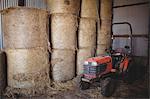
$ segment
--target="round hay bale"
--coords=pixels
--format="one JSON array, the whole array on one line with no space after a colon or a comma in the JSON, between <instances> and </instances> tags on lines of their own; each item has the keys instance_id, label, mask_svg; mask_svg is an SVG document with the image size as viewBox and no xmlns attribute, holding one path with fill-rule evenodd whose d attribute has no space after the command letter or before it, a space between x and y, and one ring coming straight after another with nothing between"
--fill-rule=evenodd
<instances>
[{"instance_id":1,"label":"round hay bale","mask_svg":"<svg viewBox=\"0 0 150 99\"><path fill-rule=\"evenodd\" d=\"M106 54L106 51L104 50L109 49L110 46L109 46L105 44L99 44L101 45L97 45L97 52L96 50L97 55L99 55Z\"/></svg>"},{"instance_id":2,"label":"round hay bale","mask_svg":"<svg viewBox=\"0 0 150 99\"><path fill-rule=\"evenodd\" d=\"M17 7L15 8L10 8L3 11L3 24L4 42L4 48L12 49L15 48L30 48L39 47L43 47L47 46L48 35L47 32L48 13L44 10L37 9L33 8Z\"/></svg>"},{"instance_id":3,"label":"round hay bale","mask_svg":"<svg viewBox=\"0 0 150 99\"><path fill-rule=\"evenodd\" d=\"M101 20L101 26L99 30L98 28L98 38L97 43L100 44L105 44L110 46L111 38L111 31L112 21L110 20Z\"/></svg>"},{"instance_id":4,"label":"round hay bale","mask_svg":"<svg viewBox=\"0 0 150 99\"><path fill-rule=\"evenodd\" d=\"M111 33L112 20L101 20L101 24L100 31L105 34L108 35L112 34Z\"/></svg>"},{"instance_id":5,"label":"round hay bale","mask_svg":"<svg viewBox=\"0 0 150 99\"><path fill-rule=\"evenodd\" d=\"M82 0L81 9L81 17L84 17L97 19L98 17L98 11L97 0Z\"/></svg>"},{"instance_id":6,"label":"round hay bale","mask_svg":"<svg viewBox=\"0 0 150 99\"><path fill-rule=\"evenodd\" d=\"M54 50L52 54L52 76L54 80L54 81L61 82L66 81L72 79L75 75L75 51L69 50Z\"/></svg>"},{"instance_id":7,"label":"round hay bale","mask_svg":"<svg viewBox=\"0 0 150 99\"><path fill-rule=\"evenodd\" d=\"M83 65L85 60L91 57L94 57L95 53L95 48L87 48L83 49L79 49L77 55L77 75L79 75L83 73Z\"/></svg>"},{"instance_id":8,"label":"round hay bale","mask_svg":"<svg viewBox=\"0 0 150 99\"><path fill-rule=\"evenodd\" d=\"M79 42L78 45L79 43L79 48L90 47L96 46L96 21L93 19L81 18L80 21L79 27L79 31L78 38Z\"/></svg>"},{"instance_id":9,"label":"round hay bale","mask_svg":"<svg viewBox=\"0 0 150 99\"><path fill-rule=\"evenodd\" d=\"M48 6L51 14L57 13L61 13L76 14L76 16L79 12L80 8L80 0L48 0Z\"/></svg>"},{"instance_id":10,"label":"round hay bale","mask_svg":"<svg viewBox=\"0 0 150 99\"><path fill-rule=\"evenodd\" d=\"M76 39L77 23L77 17L73 15L69 14L71 15L67 14L53 14L51 17L51 35L52 43L52 47L58 49L73 49L73 51L76 47Z\"/></svg>"},{"instance_id":11,"label":"round hay bale","mask_svg":"<svg viewBox=\"0 0 150 99\"><path fill-rule=\"evenodd\" d=\"M98 36L98 44L102 44L103 46L103 44L108 45L110 46L111 42L111 36L109 35L100 34L102 35Z\"/></svg>"},{"instance_id":12,"label":"round hay bale","mask_svg":"<svg viewBox=\"0 0 150 99\"><path fill-rule=\"evenodd\" d=\"M6 70L6 59L5 61L6 58L5 53L0 51L0 95L2 95L2 91L4 91L4 89L6 86L6 73L7 75Z\"/></svg>"},{"instance_id":13,"label":"round hay bale","mask_svg":"<svg viewBox=\"0 0 150 99\"><path fill-rule=\"evenodd\" d=\"M106 19L111 20L112 18L112 10L113 8L112 7L113 3L112 5L113 1L114 0L101 0L100 6L101 4L100 11L100 15L101 19Z\"/></svg>"},{"instance_id":14,"label":"round hay bale","mask_svg":"<svg viewBox=\"0 0 150 99\"><path fill-rule=\"evenodd\" d=\"M49 79L49 59L47 49L43 48L36 48L32 49L9 49L5 50L6 52L7 57L8 71L8 86L12 87L13 88L19 88L23 89L23 88L27 89L34 88L38 88L40 85L40 88L44 88L48 82L47 82Z\"/></svg>"}]
</instances>

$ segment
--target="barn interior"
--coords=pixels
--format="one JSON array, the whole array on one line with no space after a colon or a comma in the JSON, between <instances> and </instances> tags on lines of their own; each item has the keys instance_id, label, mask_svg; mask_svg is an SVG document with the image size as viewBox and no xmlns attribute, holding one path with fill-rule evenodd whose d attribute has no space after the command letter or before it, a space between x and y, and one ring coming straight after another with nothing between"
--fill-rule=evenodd
<instances>
[{"instance_id":1,"label":"barn interior","mask_svg":"<svg viewBox=\"0 0 150 99\"><path fill-rule=\"evenodd\" d=\"M122 99L126 98L137 99L149 99L149 74L150 58L149 60L150 52L150 4L149 0L0 0L0 99L75 99Z\"/></svg>"}]
</instances>

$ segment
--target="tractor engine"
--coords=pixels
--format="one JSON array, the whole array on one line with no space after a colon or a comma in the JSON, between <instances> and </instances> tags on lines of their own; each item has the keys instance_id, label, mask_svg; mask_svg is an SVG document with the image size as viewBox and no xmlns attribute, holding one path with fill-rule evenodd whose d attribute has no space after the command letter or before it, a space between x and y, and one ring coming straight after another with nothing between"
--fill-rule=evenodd
<instances>
[{"instance_id":1,"label":"tractor engine","mask_svg":"<svg viewBox=\"0 0 150 99\"><path fill-rule=\"evenodd\" d=\"M100 56L98 57L90 58L84 62L84 73L83 71L84 78L89 79L89 80L92 79L99 77L102 75L107 73L111 71L112 67L111 63L112 65L112 58L109 56Z\"/></svg>"}]
</instances>

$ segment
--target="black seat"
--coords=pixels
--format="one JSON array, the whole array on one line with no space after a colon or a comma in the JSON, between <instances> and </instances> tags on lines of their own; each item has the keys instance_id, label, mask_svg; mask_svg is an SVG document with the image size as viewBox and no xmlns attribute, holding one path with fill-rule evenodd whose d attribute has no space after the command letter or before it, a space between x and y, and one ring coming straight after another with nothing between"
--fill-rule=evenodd
<instances>
[{"instance_id":1,"label":"black seat","mask_svg":"<svg viewBox=\"0 0 150 99\"><path fill-rule=\"evenodd\" d=\"M112 66L115 70L118 66L118 62L119 64L120 62L121 61L123 56L121 55L112 55Z\"/></svg>"}]
</instances>

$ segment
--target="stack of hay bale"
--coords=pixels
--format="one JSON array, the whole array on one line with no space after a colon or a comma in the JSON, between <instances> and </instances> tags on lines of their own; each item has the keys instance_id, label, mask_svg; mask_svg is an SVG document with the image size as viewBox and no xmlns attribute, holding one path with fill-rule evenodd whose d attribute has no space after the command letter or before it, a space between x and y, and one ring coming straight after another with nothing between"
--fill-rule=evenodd
<instances>
[{"instance_id":1,"label":"stack of hay bale","mask_svg":"<svg viewBox=\"0 0 150 99\"><path fill-rule=\"evenodd\" d=\"M4 88L6 87L6 56L4 52L0 51L0 95L1 97L3 90L4 92Z\"/></svg>"},{"instance_id":2,"label":"stack of hay bale","mask_svg":"<svg viewBox=\"0 0 150 99\"><path fill-rule=\"evenodd\" d=\"M101 0L100 7L100 11L101 25L98 29L98 34L97 49L97 55L104 54L105 54L105 49L109 49L111 45L111 32L112 16L112 0Z\"/></svg>"},{"instance_id":3,"label":"stack of hay bale","mask_svg":"<svg viewBox=\"0 0 150 99\"><path fill-rule=\"evenodd\" d=\"M97 12L97 0L82 0L81 9L81 15L79 27L78 40L78 45L79 49L77 55L77 75L78 75L82 74L83 70L83 64L86 59L90 57L93 57L95 53L96 43L96 22L98 17Z\"/></svg>"},{"instance_id":4,"label":"stack of hay bale","mask_svg":"<svg viewBox=\"0 0 150 99\"><path fill-rule=\"evenodd\" d=\"M76 35L78 23L77 19L79 11L80 5L80 0L48 0L49 8L51 16L51 34L52 52L51 60L52 62L52 76L54 81L61 82L66 81L72 79L75 75L75 58L76 42L77 40Z\"/></svg>"},{"instance_id":5,"label":"stack of hay bale","mask_svg":"<svg viewBox=\"0 0 150 99\"><path fill-rule=\"evenodd\" d=\"M7 63L8 67L7 72L8 77L7 75L8 86L15 91L15 89L21 93L25 94L30 93L28 94L43 93L46 85L49 81L49 60L47 48L47 21L48 15L46 11L38 9L21 7L16 7L18 8L10 8L3 11L3 22L4 42L4 47L7 57Z\"/></svg>"}]
</instances>

